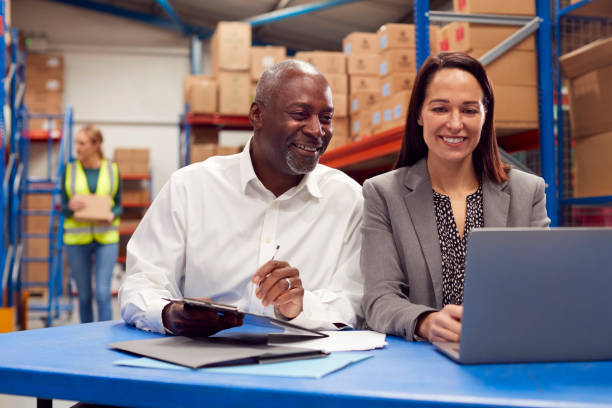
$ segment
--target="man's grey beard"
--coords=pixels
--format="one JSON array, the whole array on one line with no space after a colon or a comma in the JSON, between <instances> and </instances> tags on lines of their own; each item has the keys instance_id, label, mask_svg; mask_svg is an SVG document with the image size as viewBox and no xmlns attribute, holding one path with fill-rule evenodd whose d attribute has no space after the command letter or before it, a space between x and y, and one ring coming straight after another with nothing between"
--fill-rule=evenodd
<instances>
[{"instance_id":1,"label":"man's grey beard","mask_svg":"<svg viewBox=\"0 0 612 408\"><path fill-rule=\"evenodd\" d=\"M311 163L304 163L304 161L297 158L295 156L291 151L287 151L286 160L288 166L290 170L296 174L306 174L314 170L318 162L318 158Z\"/></svg>"}]
</instances>

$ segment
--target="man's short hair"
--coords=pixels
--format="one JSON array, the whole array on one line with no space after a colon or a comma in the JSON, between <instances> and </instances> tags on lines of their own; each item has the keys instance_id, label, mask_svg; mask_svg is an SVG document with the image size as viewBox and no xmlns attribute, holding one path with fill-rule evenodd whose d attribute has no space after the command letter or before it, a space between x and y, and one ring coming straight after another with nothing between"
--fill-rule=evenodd
<instances>
[{"instance_id":1,"label":"man's short hair","mask_svg":"<svg viewBox=\"0 0 612 408\"><path fill-rule=\"evenodd\" d=\"M292 59L279 62L266 69L261 76L256 86L256 92L253 101L264 106L269 106L269 102L275 97L276 91L285 78L296 73L303 73L313 75L319 75L323 76L320 71L316 69L313 65L301 60Z\"/></svg>"}]
</instances>

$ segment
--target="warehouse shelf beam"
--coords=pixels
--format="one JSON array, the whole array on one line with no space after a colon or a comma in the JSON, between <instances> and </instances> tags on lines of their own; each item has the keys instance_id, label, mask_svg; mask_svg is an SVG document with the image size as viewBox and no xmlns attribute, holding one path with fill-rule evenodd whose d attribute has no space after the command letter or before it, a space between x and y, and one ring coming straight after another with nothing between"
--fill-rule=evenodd
<instances>
[{"instance_id":1,"label":"warehouse shelf beam","mask_svg":"<svg viewBox=\"0 0 612 408\"><path fill-rule=\"evenodd\" d=\"M311 3L282 9L262 14L248 18L242 21L250 23L253 26L257 26L265 24L310 13L327 9L363 0L329 0L315 3Z\"/></svg>"},{"instance_id":2,"label":"warehouse shelf beam","mask_svg":"<svg viewBox=\"0 0 612 408\"><path fill-rule=\"evenodd\" d=\"M162 8L171 20L177 25L182 28L185 34L191 34L191 30L180 18L168 0L156 0L158 5Z\"/></svg>"},{"instance_id":3,"label":"warehouse shelf beam","mask_svg":"<svg viewBox=\"0 0 612 408\"><path fill-rule=\"evenodd\" d=\"M429 11L428 15L431 22L464 22L482 24L514 26L524 26L534 19L531 17L526 17L502 15L478 14L459 13L438 11Z\"/></svg>"},{"instance_id":4,"label":"warehouse shelf beam","mask_svg":"<svg viewBox=\"0 0 612 408\"><path fill-rule=\"evenodd\" d=\"M45 0L51 2L65 4L86 9L104 13L119 17L128 19L147 24L154 25L161 28L177 31L185 34L185 27L190 34L196 34L203 37L210 36L212 32L209 28L200 26L186 25L182 26L177 24L174 20L135 11L107 4L103 4L90 0Z\"/></svg>"},{"instance_id":5,"label":"warehouse shelf beam","mask_svg":"<svg viewBox=\"0 0 612 408\"><path fill-rule=\"evenodd\" d=\"M612 204L612 196L597 196L593 197L573 198L567 198L560 200L562 204L567 205L589 205Z\"/></svg>"},{"instance_id":6,"label":"warehouse shelf beam","mask_svg":"<svg viewBox=\"0 0 612 408\"><path fill-rule=\"evenodd\" d=\"M559 208L558 181L556 171L556 154L554 120L554 106L553 66L551 5L549 0L536 0L536 13L541 19L540 26L536 33L538 76L539 116L540 151L542 176L546 183L546 205L548 216L551 221L550 225L554 227L559 225Z\"/></svg>"},{"instance_id":7,"label":"warehouse shelf beam","mask_svg":"<svg viewBox=\"0 0 612 408\"><path fill-rule=\"evenodd\" d=\"M521 42L522 41L538 30L540 23L540 19L537 17L531 20L530 22L507 38L495 47L479 58L479 61L485 66L486 66Z\"/></svg>"}]
</instances>

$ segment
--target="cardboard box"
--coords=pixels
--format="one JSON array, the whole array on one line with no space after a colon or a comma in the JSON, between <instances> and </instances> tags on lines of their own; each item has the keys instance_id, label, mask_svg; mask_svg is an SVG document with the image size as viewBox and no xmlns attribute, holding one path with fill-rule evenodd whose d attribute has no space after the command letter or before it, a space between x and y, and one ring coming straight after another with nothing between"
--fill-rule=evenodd
<instances>
[{"instance_id":1,"label":"cardboard box","mask_svg":"<svg viewBox=\"0 0 612 408\"><path fill-rule=\"evenodd\" d=\"M219 140L219 129L215 127L195 125L190 125L190 140L192 144L218 144Z\"/></svg>"},{"instance_id":2,"label":"cardboard box","mask_svg":"<svg viewBox=\"0 0 612 408\"><path fill-rule=\"evenodd\" d=\"M251 78L256 81L266 69L279 62L286 59L286 47L280 46L253 46L250 50L250 56L251 60L250 65Z\"/></svg>"},{"instance_id":3,"label":"cardboard box","mask_svg":"<svg viewBox=\"0 0 612 408\"><path fill-rule=\"evenodd\" d=\"M520 29L521 28L496 25L489 25L460 22L453 22L444 27L442 36L447 35L449 42L449 51L458 51L467 53L475 49L488 50L493 48ZM535 51L535 36L531 35L515 46L512 50L524 50Z\"/></svg>"},{"instance_id":4,"label":"cardboard box","mask_svg":"<svg viewBox=\"0 0 612 408\"><path fill-rule=\"evenodd\" d=\"M612 162L610 159L610 152L612 152L612 130L607 132L583 137L576 138L574 148L574 197L604 196L608 195L612 195L612 178L608 176L612 171Z\"/></svg>"},{"instance_id":5,"label":"cardboard box","mask_svg":"<svg viewBox=\"0 0 612 408\"><path fill-rule=\"evenodd\" d=\"M73 197L77 198L77 197L85 203L85 208L74 212L73 217L75 221L82 221L89 222L106 221L111 211L111 198L108 196L100 196L93 194L88 195L76 195Z\"/></svg>"},{"instance_id":6,"label":"cardboard box","mask_svg":"<svg viewBox=\"0 0 612 408\"><path fill-rule=\"evenodd\" d=\"M346 56L341 52L315 51L311 52L299 52L295 54L295 58L309 63L317 68L321 72L325 74L346 74Z\"/></svg>"},{"instance_id":7,"label":"cardboard box","mask_svg":"<svg viewBox=\"0 0 612 408\"><path fill-rule=\"evenodd\" d=\"M348 95L344 94L333 94L333 104L334 108L333 117L336 118L344 118L348 116Z\"/></svg>"},{"instance_id":8,"label":"cardboard box","mask_svg":"<svg viewBox=\"0 0 612 408\"><path fill-rule=\"evenodd\" d=\"M495 128L534 129L538 127L538 94L537 87L533 86L518 86L498 85L494 87L495 93Z\"/></svg>"},{"instance_id":9,"label":"cardboard box","mask_svg":"<svg viewBox=\"0 0 612 408\"><path fill-rule=\"evenodd\" d=\"M416 57L414 49L390 49L381 53L379 68L379 76L382 77L395 73L412 73L416 75Z\"/></svg>"},{"instance_id":10,"label":"cardboard box","mask_svg":"<svg viewBox=\"0 0 612 408\"><path fill-rule=\"evenodd\" d=\"M222 71L218 73L219 93L219 103L218 110L220 114L235 115L248 115L250 107L250 89L251 77L249 73Z\"/></svg>"},{"instance_id":11,"label":"cardboard box","mask_svg":"<svg viewBox=\"0 0 612 408\"><path fill-rule=\"evenodd\" d=\"M122 163L124 162L131 163L135 162L140 163L144 163L148 165L150 156L150 150L147 148L116 148L114 151L114 161L117 163Z\"/></svg>"},{"instance_id":12,"label":"cardboard box","mask_svg":"<svg viewBox=\"0 0 612 408\"><path fill-rule=\"evenodd\" d=\"M454 32L455 27L452 23L444 26L440 29L438 37L438 46L439 52L447 52L451 50L450 41L450 37L452 32Z\"/></svg>"},{"instance_id":13,"label":"cardboard box","mask_svg":"<svg viewBox=\"0 0 612 408\"><path fill-rule=\"evenodd\" d=\"M612 129L612 117L610 109L612 105L612 64L605 67L588 72L571 80L569 89L570 105L570 113L573 138L592 135L606 132Z\"/></svg>"},{"instance_id":14,"label":"cardboard box","mask_svg":"<svg viewBox=\"0 0 612 408\"><path fill-rule=\"evenodd\" d=\"M453 10L458 13L483 14L502 14L525 15L535 15L535 1L533 0L491 1L493 0L453 0Z\"/></svg>"},{"instance_id":15,"label":"cardboard box","mask_svg":"<svg viewBox=\"0 0 612 408\"><path fill-rule=\"evenodd\" d=\"M43 210L50 211L52 207L52 195L44 193L39 194L35 193L29 193L25 195L25 208L29 210Z\"/></svg>"},{"instance_id":16,"label":"cardboard box","mask_svg":"<svg viewBox=\"0 0 612 408\"><path fill-rule=\"evenodd\" d=\"M380 81L378 76L359 75L351 75L349 78L350 87L349 85L349 94L354 94L361 91L379 91Z\"/></svg>"},{"instance_id":17,"label":"cardboard box","mask_svg":"<svg viewBox=\"0 0 612 408\"><path fill-rule=\"evenodd\" d=\"M351 55L357 53L363 53L367 54L376 53L379 51L378 41L378 37L376 33L358 32L352 32L343 39L343 50L346 55Z\"/></svg>"},{"instance_id":18,"label":"cardboard box","mask_svg":"<svg viewBox=\"0 0 612 408\"><path fill-rule=\"evenodd\" d=\"M217 112L217 103L218 87L217 83L213 78L203 75L196 75L198 76L189 75L186 80L188 82L187 95L186 101L189 105L189 111L193 113L206 113L211 114Z\"/></svg>"},{"instance_id":19,"label":"cardboard box","mask_svg":"<svg viewBox=\"0 0 612 408\"><path fill-rule=\"evenodd\" d=\"M47 215L28 215L26 218L26 233L49 233L49 225L50 217Z\"/></svg>"},{"instance_id":20,"label":"cardboard box","mask_svg":"<svg viewBox=\"0 0 612 408\"><path fill-rule=\"evenodd\" d=\"M49 238L33 237L29 237L24 240L26 245L26 251L27 257L34 258L45 258L49 257Z\"/></svg>"},{"instance_id":21,"label":"cardboard box","mask_svg":"<svg viewBox=\"0 0 612 408\"><path fill-rule=\"evenodd\" d=\"M192 144L190 147L190 163L192 163L206 160L208 158L216 155L217 144L206 143L204 144Z\"/></svg>"},{"instance_id":22,"label":"cardboard box","mask_svg":"<svg viewBox=\"0 0 612 408\"><path fill-rule=\"evenodd\" d=\"M437 55L440 51L440 45L441 27L436 25L430 25L429 27L430 41L430 55Z\"/></svg>"},{"instance_id":23,"label":"cardboard box","mask_svg":"<svg viewBox=\"0 0 612 408\"><path fill-rule=\"evenodd\" d=\"M590 43L560 57L559 61L563 75L569 78L574 78L589 72L606 66L612 64L612 35Z\"/></svg>"},{"instance_id":24,"label":"cardboard box","mask_svg":"<svg viewBox=\"0 0 612 408\"><path fill-rule=\"evenodd\" d=\"M397 48L409 48L413 49L416 47L415 38L415 28L413 24L398 24L393 23L389 24L386 24L380 27L376 32L380 51Z\"/></svg>"},{"instance_id":25,"label":"cardboard box","mask_svg":"<svg viewBox=\"0 0 612 408\"><path fill-rule=\"evenodd\" d=\"M47 54L31 53L27 53L26 58L26 70L33 69L48 72L62 72L64 68L64 61L63 56L56 54Z\"/></svg>"},{"instance_id":26,"label":"cardboard box","mask_svg":"<svg viewBox=\"0 0 612 408\"><path fill-rule=\"evenodd\" d=\"M351 117L358 113L364 110L369 110L371 106L379 102L381 98L379 92L375 91L362 91L354 93L350 97L350 111Z\"/></svg>"},{"instance_id":27,"label":"cardboard box","mask_svg":"<svg viewBox=\"0 0 612 408\"><path fill-rule=\"evenodd\" d=\"M22 276L24 281L31 283L45 283L49 280L48 267L49 263L45 262L27 262L25 268L25 272ZM29 293L35 291L41 292L47 289L45 288L28 288Z\"/></svg>"},{"instance_id":28,"label":"cardboard box","mask_svg":"<svg viewBox=\"0 0 612 408\"><path fill-rule=\"evenodd\" d=\"M333 94L349 94L348 81L348 76L345 74L324 74L329 84Z\"/></svg>"},{"instance_id":29,"label":"cardboard box","mask_svg":"<svg viewBox=\"0 0 612 408\"><path fill-rule=\"evenodd\" d=\"M250 103L251 103L255 100L257 82L251 82L249 96Z\"/></svg>"},{"instance_id":30,"label":"cardboard box","mask_svg":"<svg viewBox=\"0 0 612 408\"><path fill-rule=\"evenodd\" d=\"M349 75L374 75L378 74L380 59L379 54L369 54L353 53L347 57L347 68Z\"/></svg>"},{"instance_id":31,"label":"cardboard box","mask_svg":"<svg viewBox=\"0 0 612 408\"><path fill-rule=\"evenodd\" d=\"M149 173L149 164L142 162L117 162L117 164L120 175L145 175Z\"/></svg>"},{"instance_id":32,"label":"cardboard box","mask_svg":"<svg viewBox=\"0 0 612 408\"><path fill-rule=\"evenodd\" d=\"M249 23L237 22L219 22L211 39L211 71L215 77L220 70L233 71L248 71L250 63L251 33L251 26Z\"/></svg>"},{"instance_id":33,"label":"cardboard box","mask_svg":"<svg viewBox=\"0 0 612 408\"><path fill-rule=\"evenodd\" d=\"M336 149L346 145L352 142L351 138L348 136L340 136L334 135L330 141L327 147L326 152L328 152Z\"/></svg>"},{"instance_id":34,"label":"cardboard box","mask_svg":"<svg viewBox=\"0 0 612 408\"><path fill-rule=\"evenodd\" d=\"M350 136L355 140L361 139L360 138L371 134L371 113L369 109L363 109L357 114L351 117L351 121Z\"/></svg>"},{"instance_id":35,"label":"cardboard box","mask_svg":"<svg viewBox=\"0 0 612 408\"><path fill-rule=\"evenodd\" d=\"M332 123L333 132L332 141L334 137L335 138L349 138L349 121L348 117L334 117Z\"/></svg>"},{"instance_id":36,"label":"cardboard box","mask_svg":"<svg viewBox=\"0 0 612 408\"><path fill-rule=\"evenodd\" d=\"M535 51L510 50L485 67L488 75L494 85L508 85L537 86L538 73L537 64L537 57ZM485 54L490 50L473 50L468 54L477 59Z\"/></svg>"},{"instance_id":37,"label":"cardboard box","mask_svg":"<svg viewBox=\"0 0 612 408\"><path fill-rule=\"evenodd\" d=\"M382 102L382 126L380 127L380 131L386 130L400 126L404 126L406 122L406 117L411 94L410 90L404 90L393 95Z\"/></svg>"},{"instance_id":38,"label":"cardboard box","mask_svg":"<svg viewBox=\"0 0 612 408\"><path fill-rule=\"evenodd\" d=\"M240 152L241 150L240 148L233 146L217 146L216 153L216 155L220 156L224 156L236 154Z\"/></svg>"},{"instance_id":39,"label":"cardboard box","mask_svg":"<svg viewBox=\"0 0 612 408\"><path fill-rule=\"evenodd\" d=\"M382 102L378 102L371 107L369 111L370 116L369 123L370 133L371 135L375 134L379 132L383 125L382 114L383 116L383 106Z\"/></svg>"},{"instance_id":40,"label":"cardboard box","mask_svg":"<svg viewBox=\"0 0 612 408\"><path fill-rule=\"evenodd\" d=\"M380 94L382 98L387 98L394 94L404 90L410 90L413 88L415 79L417 73L407 72L405 73L394 73L385 77L381 81L381 90Z\"/></svg>"},{"instance_id":41,"label":"cardboard box","mask_svg":"<svg viewBox=\"0 0 612 408\"><path fill-rule=\"evenodd\" d=\"M570 78L569 85L570 111L572 134L575 138L605 133L612 130L612 115L610 115L610 107L612 103L612 43L612 36L586 45L561 57L560 62L563 74Z\"/></svg>"}]
</instances>

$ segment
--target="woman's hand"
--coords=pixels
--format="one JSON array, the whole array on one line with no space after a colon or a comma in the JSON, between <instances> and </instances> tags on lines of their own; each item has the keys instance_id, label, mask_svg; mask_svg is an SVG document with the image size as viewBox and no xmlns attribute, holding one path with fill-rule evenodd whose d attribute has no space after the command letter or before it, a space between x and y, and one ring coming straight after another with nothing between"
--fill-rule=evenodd
<instances>
[{"instance_id":1,"label":"woman's hand","mask_svg":"<svg viewBox=\"0 0 612 408\"><path fill-rule=\"evenodd\" d=\"M86 206L85 202L83 201L81 197L77 196L73 196L68 203L68 206L70 210L74 212L77 211L84 209Z\"/></svg>"},{"instance_id":2,"label":"woman's hand","mask_svg":"<svg viewBox=\"0 0 612 408\"><path fill-rule=\"evenodd\" d=\"M420 336L425 338L430 342L438 341L447 342L459 342L461 330L461 322L463 307L458 305L446 305L441 311L430 313L421 318L417 324L416 333Z\"/></svg>"}]
</instances>

